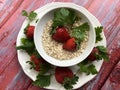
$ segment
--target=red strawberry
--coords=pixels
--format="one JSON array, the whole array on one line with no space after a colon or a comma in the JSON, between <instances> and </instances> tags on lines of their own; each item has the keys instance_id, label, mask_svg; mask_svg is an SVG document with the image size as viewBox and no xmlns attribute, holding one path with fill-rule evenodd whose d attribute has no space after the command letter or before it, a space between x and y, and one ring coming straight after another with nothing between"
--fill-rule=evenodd
<instances>
[{"instance_id":1,"label":"red strawberry","mask_svg":"<svg viewBox=\"0 0 120 90\"><path fill-rule=\"evenodd\" d=\"M43 58L39 58L39 60L34 54L32 55L31 56L30 60L34 62L35 66L36 65L34 69L38 71L40 70L40 64L46 63L45 62Z\"/></svg>"},{"instance_id":2,"label":"red strawberry","mask_svg":"<svg viewBox=\"0 0 120 90\"><path fill-rule=\"evenodd\" d=\"M52 38L57 41L59 42L63 42L67 41L70 37L68 31L65 27L59 27L55 30L57 31L53 34Z\"/></svg>"},{"instance_id":3,"label":"red strawberry","mask_svg":"<svg viewBox=\"0 0 120 90\"><path fill-rule=\"evenodd\" d=\"M63 45L63 49L70 51L75 51L76 49L76 47L75 38L71 38L67 40Z\"/></svg>"},{"instance_id":4,"label":"red strawberry","mask_svg":"<svg viewBox=\"0 0 120 90\"><path fill-rule=\"evenodd\" d=\"M88 57L87 58L87 59L92 61L96 60L96 53L98 56L99 52L98 48L94 47L92 51Z\"/></svg>"},{"instance_id":5,"label":"red strawberry","mask_svg":"<svg viewBox=\"0 0 120 90\"><path fill-rule=\"evenodd\" d=\"M35 26L28 26L26 32L26 36L31 39L33 38L33 37Z\"/></svg>"},{"instance_id":6,"label":"red strawberry","mask_svg":"<svg viewBox=\"0 0 120 90\"><path fill-rule=\"evenodd\" d=\"M36 67L34 68L36 71L40 71L40 65L36 65Z\"/></svg>"},{"instance_id":7,"label":"red strawberry","mask_svg":"<svg viewBox=\"0 0 120 90\"><path fill-rule=\"evenodd\" d=\"M56 67L55 72L55 77L57 81L58 82L62 84L64 81L65 77L71 78L75 76L74 75L73 73L69 68L65 67Z\"/></svg>"}]
</instances>

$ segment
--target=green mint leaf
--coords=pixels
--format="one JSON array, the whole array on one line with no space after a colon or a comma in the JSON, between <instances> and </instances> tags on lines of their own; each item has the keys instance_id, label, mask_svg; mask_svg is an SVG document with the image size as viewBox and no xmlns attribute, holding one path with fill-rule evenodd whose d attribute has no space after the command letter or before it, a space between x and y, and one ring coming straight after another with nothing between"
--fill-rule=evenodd
<instances>
[{"instance_id":1,"label":"green mint leaf","mask_svg":"<svg viewBox=\"0 0 120 90\"><path fill-rule=\"evenodd\" d=\"M96 27L95 29L96 37L96 43L102 40L103 39L101 35L103 27L101 25L100 27Z\"/></svg>"},{"instance_id":2,"label":"green mint leaf","mask_svg":"<svg viewBox=\"0 0 120 90\"><path fill-rule=\"evenodd\" d=\"M73 88L73 84L74 86L77 82L79 78L79 77L75 75L73 76L75 77L71 78L66 77L64 80L63 85L66 90L72 90Z\"/></svg>"},{"instance_id":3,"label":"green mint leaf","mask_svg":"<svg viewBox=\"0 0 120 90\"><path fill-rule=\"evenodd\" d=\"M90 29L89 24L87 23L83 23L83 24L79 26L72 29L72 34L70 35L76 39L77 49L79 49L81 42L85 39L86 35L86 31L89 31Z\"/></svg>"},{"instance_id":4,"label":"green mint leaf","mask_svg":"<svg viewBox=\"0 0 120 90\"><path fill-rule=\"evenodd\" d=\"M28 17L28 15L27 11L23 10L22 13L22 15Z\"/></svg>"},{"instance_id":5,"label":"green mint leaf","mask_svg":"<svg viewBox=\"0 0 120 90\"><path fill-rule=\"evenodd\" d=\"M33 83L35 86L46 87L50 85L50 83L51 75L43 75L39 74L38 73L37 78Z\"/></svg>"},{"instance_id":6,"label":"green mint leaf","mask_svg":"<svg viewBox=\"0 0 120 90\"><path fill-rule=\"evenodd\" d=\"M30 12L28 17L30 21L34 20L36 18L37 14L36 12L32 11Z\"/></svg>"}]
</instances>

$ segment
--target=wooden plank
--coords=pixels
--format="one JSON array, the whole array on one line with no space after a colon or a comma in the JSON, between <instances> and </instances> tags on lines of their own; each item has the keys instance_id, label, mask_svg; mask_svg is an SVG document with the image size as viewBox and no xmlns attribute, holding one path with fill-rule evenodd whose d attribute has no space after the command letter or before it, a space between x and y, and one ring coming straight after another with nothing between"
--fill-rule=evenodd
<instances>
[{"instance_id":1,"label":"wooden plank","mask_svg":"<svg viewBox=\"0 0 120 90\"><path fill-rule=\"evenodd\" d=\"M17 60L17 57L15 57L11 60L13 61L8 65L10 66L6 66L8 67L4 70L4 73L0 74L0 90L26 90L29 85L31 82L31 80L23 73L22 69L19 64Z\"/></svg>"},{"instance_id":2,"label":"wooden plank","mask_svg":"<svg viewBox=\"0 0 120 90\"><path fill-rule=\"evenodd\" d=\"M72 2L72 0L53 0L56 2Z\"/></svg>"},{"instance_id":3,"label":"wooden plank","mask_svg":"<svg viewBox=\"0 0 120 90\"><path fill-rule=\"evenodd\" d=\"M16 11L23 1L24 0L4 0L6 1L1 1L0 10L0 27L2 27L5 23L8 19L9 21L9 19L15 11Z\"/></svg>"},{"instance_id":4,"label":"wooden plank","mask_svg":"<svg viewBox=\"0 0 120 90\"><path fill-rule=\"evenodd\" d=\"M119 62L113 70L109 77L104 85L101 90L120 90L120 60Z\"/></svg>"},{"instance_id":5,"label":"wooden plank","mask_svg":"<svg viewBox=\"0 0 120 90\"><path fill-rule=\"evenodd\" d=\"M120 70L119 72L120 68L120 59L119 57L119 62L115 67L107 80L101 90L119 90L120 88L120 83L119 85L120 81L119 83L120 79L119 81L120 74ZM114 50L116 47L120 48L120 31L114 40L115 43L113 43L113 46L111 46ZM116 53L120 55L120 53L118 52ZM116 55L112 56L115 57L116 57ZM120 30L120 25L119 28Z\"/></svg>"}]
</instances>

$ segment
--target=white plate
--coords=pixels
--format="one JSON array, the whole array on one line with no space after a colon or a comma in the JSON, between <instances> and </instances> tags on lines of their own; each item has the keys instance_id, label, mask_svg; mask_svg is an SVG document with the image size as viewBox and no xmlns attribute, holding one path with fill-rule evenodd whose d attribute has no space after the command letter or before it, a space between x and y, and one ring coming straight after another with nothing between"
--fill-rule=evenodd
<instances>
[{"instance_id":1,"label":"white plate","mask_svg":"<svg viewBox=\"0 0 120 90\"><path fill-rule=\"evenodd\" d=\"M30 70L29 67L30 69L30 65L25 62L29 60L30 60L30 56L25 52L21 50L19 50L17 51L18 59L18 60L25 74L34 81L36 80L36 75L37 77L38 72L34 70ZM83 85L95 77L97 75L87 75L83 73L79 74L79 79L76 85L74 85L74 89L81 87ZM63 90L65 89L58 83L57 82L55 79L54 74L51 79L51 83L49 87L45 87L46 89ZM26 19L23 24L18 35L17 40L16 46L20 46L21 44L21 43L20 39L26 36L24 34L24 29L28 23L27 19ZM94 16L84 8L80 6L79 7L85 11L83 12L86 12L88 16L93 22L92 22L94 26L94 27L101 26L100 22L99 22L95 16ZM54 3L50 3L34 11L38 14L38 18L40 14L41 16L41 14L45 9L50 7L52 5L50 4L54 4L56 3L57 5L62 3L59 2L54 2ZM99 71L102 65L103 61L104 60L99 60L101 61L94 61L93 64L97 67L95 68ZM105 46L106 48L106 39L103 32L102 31L102 35L101 33L103 40L96 44L96 46L101 45ZM77 66L72 66L74 67L70 67L74 73L77 71ZM35 22L31 22L31 24L36 26L36 23ZM71 4L70 2L69 4Z\"/></svg>"}]
</instances>

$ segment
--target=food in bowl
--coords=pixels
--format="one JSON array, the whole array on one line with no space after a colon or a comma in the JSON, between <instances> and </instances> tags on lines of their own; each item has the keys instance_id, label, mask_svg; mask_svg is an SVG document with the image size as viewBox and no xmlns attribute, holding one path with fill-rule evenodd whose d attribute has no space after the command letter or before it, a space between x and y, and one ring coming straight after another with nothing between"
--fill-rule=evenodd
<instances>
[{"instance_id":1,"label":"food in bowl","mask_svg":"<svg viewBox=\"0 0 120 90\"><path fill-rule=\"evenodd\" d=\"M88 23L81 20L80 14L76 13L74 10L67 8L60 8L54 12L54 16L52 20L47 21L46 25L45 25L42 37L42 44L44 49L46 53L52 57L57 59L60 60L69 60L79 56L83 52L87 45L89 36L89 32L90 28Z\"/></svg>"},{"instance_id":2,"label":"food in bowl","mask_svg":"<svg viewBox=\"0 0 120 90\"><path fill-rule=\"evenodd\" d=\"M41 56L43 58L49 63L56 66L62 67L66 67L75 65L83 61L90 53L95 45L95 32L92 21L89 18L86 12L84 12L84 9L79 7L80 6L74 5L75 4L70 5L66 3L64 4L54 5L47 8L40 14L39 15L39 20L35 29L34 36L34 40L36 49ZM43 43L43 36L45 29L47 23L51 21L52 23L52 25L50 27L50 33L48 33L52 39L52 41L55 41L57 43L62 44L62 50L66 51L70 53L74 53L78 51L83 40L79 41L79 38L77 36L84 32L85 33L84 30L88 33L88 40L87 40L85 49L77 56L70 59L58 59L54 57L47 54L44 48ZM69 34L67 39L66 40L62 42L60 41L56 41L53 37L53 35L57 32L53 32L57 30L56 29L60 30L60 28L64 28L68 33ZM81 36L84 37L86 36L86 34L82 34ZM66 17L69 15L70 13L70 19ZM78 31L80 30L78 29L82 27L83 28L82 30ZM76 38L78 38L78 41L76 43ZM80 24L80 25L75 24L79 22ZM76 33L76 30L78 32L80 33ZM75 34L70 34L74 32ZM70 44L68 44L72 42L74 43ZM61 18L62 18L62 20L58 19ZM68 11L69 9L70 11L70 12ZM57 12L57 14L54 13ZM56 53L59 54L59 53L60 52ZM56 48L55 45L54 47ZM62 57L64 56L63 54ZM62 15L63 13L64 15ZM66 16L64 17L62 16ZM76 27L74 26L76 25ZM54 37L56 37L55 35ZM62 40L61 38L60 40ZM61 22L58 22L59 21ZM83 32L80 32L81 31ZM74 47L76 48L73 48Z\"/></svg>"}]
</instances>

